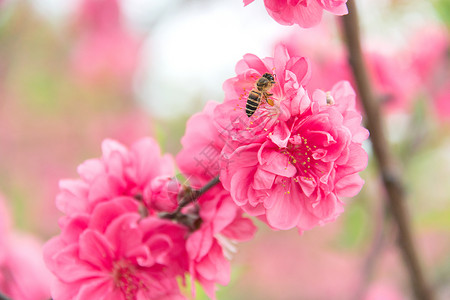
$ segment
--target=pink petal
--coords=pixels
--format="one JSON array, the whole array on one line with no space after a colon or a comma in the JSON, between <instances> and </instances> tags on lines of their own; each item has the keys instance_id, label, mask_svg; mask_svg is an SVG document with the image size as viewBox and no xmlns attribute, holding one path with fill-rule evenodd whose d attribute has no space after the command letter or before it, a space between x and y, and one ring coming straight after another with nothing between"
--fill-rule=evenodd
<instances>
[{"instance_id":1,"label":"pink petal","mask_svg":"<svg viewBox=\"0 0 450 300\"><path fill-rule=\"evenodd\" d=\"M244 4L244 6L246 6L254 1L255 0L243 0Z\"/></svg>"},{"instance_id":2,"label":"pink petal","mask_svg":"<svg viewBox=\"0 0 450 300\"><path fill-rule=\"evenodd\" d=\"M279 229L285 230L290 229L296 226L300 219L301 208L299 195L291 190L289 194L284 195L284 197L278 197L272 202L274 202L271 208L267 210L266 214L267 222L273 227Z\"/></svg>"},{"instance_id":3,"label":"pink petal","mask_svg":"<svg viewBox=\"0 0 450 300\"><path fill-rule=\"evenodd\" d=\"M208 227L203 230L199 230L193 233L188 239L186 243L186 249L189 255L190 259L197 260L203 257L209 252L211 248L213 243L212 232L211 228Z\"/></svg>"},{"instance_id":4,"label":"pink petal","mask_svg":"<svg viewBox=\"0 0 450 300\"><path fill-rule=\"evenodd\" d=\"M291 164L287 155L283 154L276 150L270 148L266 150L264 149L259 153L261 153L260 157L260 161L262 165L259 167L265 171L278 175L285 177L291 177L295 175L297 171L296 167Z\"/></svg>"},{"instance_id":5,"label":"pink petal","mask_svg":"<svg viewBox=\"0 0 450 300\"><path fill-rule=\"evenodd\" d=\"M80 235L80 239L79 243L80 247L79 254L79 258L103 270L107 270L111 269L113 260L115 256L112 246L104 236L97 232L89 229Z\"/></svg>"},{"instance_id":6,"label":"pink petal","mask_svg":"<svg viewBox=\"0 0 450 300\"><path fill-rule=\"evenodd\" d=\"M357 195L360 191L364 183L364 180L357 174L351 174L353 175L346 176L342 178L338 181L336 182L335 187L338 197L352 197Z\"/></svg>"},{"instance_id":7,"label":"pink petal","mask_svg":"<svg viewBox=\"0 0 450 300\"><path fill-rule=\"evenodd\" d=\"M249 218L240 217L235 220L231 224L221 231L221 234L233 240L239 241L241 242L251 240L256 232L257 228Z\"/></svg>"},{"instance_id":8,"label":"pink petal","mask_svg":"<svg viewBox=\"0 0 450 300\"><path fill-rule=\"evenodd\" d=\"M101 276L102 272L91 265L83 261L78 258L79 249L78 245L74 244L64 248L60 248L50 256L47 255L47 265L53 269L58 278L65 282L72 282L83 279ZM55 245L53 242L45 246L48 247L54 247ZM51 263L49 264L49 260Z\"/></svg>"},{"instance_id":9,"label":"pink petal","mask_svg":"<svg viewBox=\"0 0 450 300\"><path fill-rule=\"evenodd\" d=\"M302 5L297 5L293 10L293 16L295 23L299 25L304 28L309 28L314 26L318 24L322 17L322 8L317 1L309 1L309 3L306 7Z\"/></svg>"},{"instance_id":10,"label":"pink petal","mask_svg":"<svg viewBox=\"0 0 450 300\"><path fill-rule=\"evenodd\" d=\"M87 281L82 285L76 298L76 300L80 300L109 299L108 295L114 290L113 282L112 278L108 278L105 273L105 276L101 278L94 278Z\"/></svg>"},{"instance_id":11,"label":"pink petal","mask_svg":"<svg viewBox=\"0 0 450 300\"><path fill-rule=\"evenodd\" d=\"M252 186L255 189L259 190L270 189L272 186L274 182L276 175L270 172L266 171L259 167L254 175L254 180Z\"/></svg>"},{"instance_id":12,"label":"pink petal","mask_svg":"<svg viewBox=\"0 0 450 300\"><path fill-rule=\"evenodd\" d=\"M270 136L270 140L279 147L284 149L287 145L291 133L287 126L285 122L280 122L280 124L275 127Z\"/></svg>"}]
</instances>

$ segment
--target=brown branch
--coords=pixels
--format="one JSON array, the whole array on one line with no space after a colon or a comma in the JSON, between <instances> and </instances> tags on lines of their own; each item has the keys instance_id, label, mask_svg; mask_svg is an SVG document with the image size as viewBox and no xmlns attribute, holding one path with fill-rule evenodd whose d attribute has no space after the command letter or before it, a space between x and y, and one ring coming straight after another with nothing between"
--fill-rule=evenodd
<instances>
[{"instance_id":1,"label":"brown branch","mask_svg":"<svg viewBox=\"0 0 450 300\"><path fill-rule=\"evenodd\" d=\"M183 196L183 197L180 201L177 208L174 212L166 213L161 213L158 215L162 218L170 219L174 219L178 217L180 215L182 208L191 203L194 203L199 197L205 193L214 186L220 182L219 176L217 176L214 178L201 188L197 190L194 190L188 189Z\"/></svg>"},{"instance_id":2,"label":"brown branch","mask_svg":"<svg viewBox=\"0 0 450 300\"><path fill-rule=\"evenodd\" d=\"M5 295L0 292L0 300L9 300L11 299L5 296Z\"/></svg>"},{"instance_id":3,"label":"brown branch","mask_svg":"<svg viewBox=\"0 0 450 300\"><path fill-rule=\"evenodd\" d=\"M390 151L383 129L379 106L373 95L372 89L368 77L367 70L364 63L359 35L359 22L356 7L354 0L349 0L347 3L349 14L343 17L343 28L349 55L349 61L354 75L360 98L364 108L366 116L367 126L370 132L370 138L372 142L373 149L387 194L389 199L388 204L399 232L399 244L404 261L409 273L412 287L417 299L425 300L429 300L433 299L433 295L426 282L424 274L419 262L418 256L413 242L410 223L405 206L405 195L402 180L395 163L395 159Z\"/></svg>"}]
</instances>

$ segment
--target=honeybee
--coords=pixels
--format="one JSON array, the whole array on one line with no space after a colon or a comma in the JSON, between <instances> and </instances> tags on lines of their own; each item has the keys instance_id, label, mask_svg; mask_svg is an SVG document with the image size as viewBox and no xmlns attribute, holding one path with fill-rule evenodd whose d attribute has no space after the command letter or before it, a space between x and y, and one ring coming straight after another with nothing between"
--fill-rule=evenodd
<instances>
[{"instance_id":1,"label":"honeybee","mask_svg":"<svg viewBox=\"0 0 450 300\"><path fill-rule=\"evenodd\" d=\"M274 95L269 93L269 91L275 83L274 79L274 75L270 73L265 73L257 80L256 85L256 89L252 89L247 99L246 108L246 113L249 118L254 114L260 104L262 97L269 105L273 106L274 104L273 100L268 97Z\"/></svg>"}]
</instances>

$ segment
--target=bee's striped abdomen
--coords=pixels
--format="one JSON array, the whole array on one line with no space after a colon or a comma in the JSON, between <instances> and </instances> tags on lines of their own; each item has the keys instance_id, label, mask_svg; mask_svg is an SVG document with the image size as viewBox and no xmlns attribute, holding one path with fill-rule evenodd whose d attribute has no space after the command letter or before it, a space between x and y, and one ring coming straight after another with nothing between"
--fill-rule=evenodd
<instances>
[{"instance_id":1,"label":"bee's striped abdomen","mask_svg":"<svg viewBox=\"0 0 450 300\"><path fill-rule=\"evenodd\" d=\"M254 113L258 107L260 103L261 97L261 92L255 91L257 90L252 90L249 95L247 100L246 107L246 113L248 117L251 117Z\"/></svg>"}]
</instances>

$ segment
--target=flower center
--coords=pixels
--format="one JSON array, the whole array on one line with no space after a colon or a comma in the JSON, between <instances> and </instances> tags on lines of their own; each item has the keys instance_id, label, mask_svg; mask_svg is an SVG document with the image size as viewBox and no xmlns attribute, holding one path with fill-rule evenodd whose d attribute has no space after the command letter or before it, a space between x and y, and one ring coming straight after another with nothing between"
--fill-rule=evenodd
<instances>
[{"instance_id":1,"label":"flower center","mask_svg":"<svg viewBox=\"0 0 450 300\"><path fill-rule=\"evenodd\" d=\"M136 267L130 264L129 262L121 260L121 261L114 262L112 273L114 283L115 287L121 290L127 300L132 300L136 298L137 293L140 288L144 288L139 278L136 274Z\"/></svg>"},{"instance_id":2,"label":"flower center","mask_svg":"<svg viewBox=\"0 0 450 300\"><path fill-rule=\"evenodd\" d=\"M318 151L317 146L309 144L308 139L297 134L290 138L287 148L283 149L281 153L288 155L290 159L289 162L297 168L298 174L306 180L313 180L314 175L319 164L315 158Z\"/></svg>"}]
</instances>

